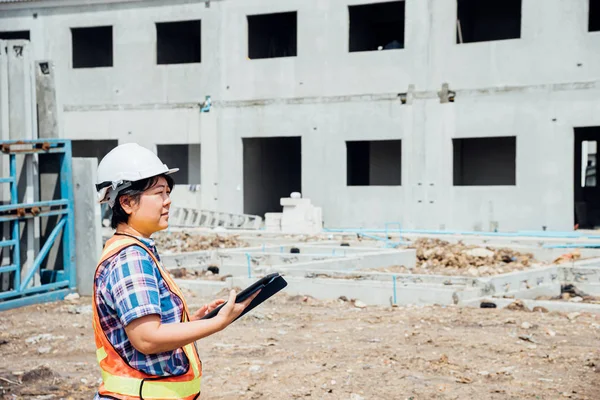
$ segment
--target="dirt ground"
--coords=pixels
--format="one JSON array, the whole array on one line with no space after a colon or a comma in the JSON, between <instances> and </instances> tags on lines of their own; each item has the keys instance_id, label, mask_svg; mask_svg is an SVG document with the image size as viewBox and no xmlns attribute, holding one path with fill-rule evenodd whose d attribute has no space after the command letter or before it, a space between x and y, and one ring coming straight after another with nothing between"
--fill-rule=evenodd
<instances>
[{"instance_id":1,"label":"dirt ground","mask_svg":"<svg viewBox=\"0 0 600 400\"><path fill-rule=\"evenodd\" d=\"M280 294L219 334L198 342L204 365L203 399L421 399L600 399L598 341L600 334L600 318L587 314L561 314L489 309L464 309L438 306L406 308L376 307L357 308L351 301L320 302L311 298L291 297ZM90 324L91 313L90 298L74 301L32 306L0 313L0 399L91 399L99 379ZM188 294L188 300L195 308L207 301Z\"/></svg>"}]
</instances>

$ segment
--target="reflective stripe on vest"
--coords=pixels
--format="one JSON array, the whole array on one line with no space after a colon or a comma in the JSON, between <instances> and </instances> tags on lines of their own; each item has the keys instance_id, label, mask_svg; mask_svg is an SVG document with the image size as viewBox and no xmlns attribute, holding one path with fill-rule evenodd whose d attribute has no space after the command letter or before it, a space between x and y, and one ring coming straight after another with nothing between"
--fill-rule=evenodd
<instances>
[{"instance_id":1,"label":"reflective stripe on vest","mask_svg":"<svg viewBox=\"0 0 600 400\"><path fill-rule=\"evenodd\" d=\"M201 363L194 344L188 344L182 348L187 357L192 370L181 376L158 377L145 374L128 366L116 352L106 337L99 324L96 301L94 296L94 315L93 324L96 338L97 348L96 355L102 371L103 384L101 388L103 393L108 392L117 396L124 396L132 398L155 399L181 399L194 397L200 393L201 375ZM145 249L153 260L171 292L182 300L183 305L182 322L189 321L187 305L179 289L168 273L163 270L162 266L152 252L140 241L131 237L122 237L109 242L102 254L99 266L107 259L129 246L136 245ZM126 371L126 375L115 375L111 365ZM111 359L106 360L111 353ZM109 350L104 346L110 346Z\"/></svg>"},{"instance_id":2,"label":"reflective stripe on vest","mask_svg":"<svg viewBox=\"0 0 600 400\"><path fill-rule=\"evenodd\" d=\"M102 376L104 388L110 392L133 397L139 397L141 393L143 399L181 399L199 394L200 388L200 378L195 378L191 381L179 382L173 382L157 380L144 380L136 378L125 377L112 375L105 371L102 371Z\"/></svg>"},{"instance_id":3,"label":"reflective stripe on vest","mask_svg":"<svg viewBox=\"0 0 600 400\"><path fill-rule=\"evenodd\" d=\"M152 393L150 395L143 394L143 398L170 398L177 399L190 396L199 393L201 381L199 372L198 365L188 357L189 361L192 366L194 373L194 380L183 382L166 382L147 380L143 382L143 391ZM143 379L114 376L102 369L102 377L105 389L115 393L131 396L139 396L139 390ZM108 356L103 346L96 351L98 364ZM193 346L189 344L183 347L186 355L194 351ZM160 386L165 386L166 390L162 391L157 389Z\"/></svg>"}]
</instances>

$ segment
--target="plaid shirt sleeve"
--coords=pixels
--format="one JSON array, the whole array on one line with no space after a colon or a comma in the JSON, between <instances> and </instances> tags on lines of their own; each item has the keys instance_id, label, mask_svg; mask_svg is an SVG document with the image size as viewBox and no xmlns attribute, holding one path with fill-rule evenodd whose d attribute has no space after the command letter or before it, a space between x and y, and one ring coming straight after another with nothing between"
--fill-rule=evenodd
<instances>
[{"instance_id":1,"label":"plaid shirt sleeve","mask_svg":"<svg viewBox=\"0 0 600 400\"><path fill-rule=\"evenodd\" d=\"M112 297L114 308L121 323L126 326L134 320L152 314L161 314L158 280L153 262L149 255L139 247L133 246L121 252L111 267L108 277L107 288Z\"/></svg>"}]
</instances>

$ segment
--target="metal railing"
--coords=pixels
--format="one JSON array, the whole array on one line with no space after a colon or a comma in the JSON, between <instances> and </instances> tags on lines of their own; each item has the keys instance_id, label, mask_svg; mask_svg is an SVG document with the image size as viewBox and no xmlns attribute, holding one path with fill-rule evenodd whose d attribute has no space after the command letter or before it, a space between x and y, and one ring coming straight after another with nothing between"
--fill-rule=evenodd
<instances>
[{"instance_id":1,"label":"metal railing","mask_svg":"<svg viewBox=\"0 0 600 400\"><path fill-rule=\"evenodd\" d=\"M10 184L10 204L0 206L0 223L11 224L11 238L0 242L0 247L6 247L11 249L10 265L0 265L0 275L7 274L12 278L8 290L0 291L0 311L16 307L48 301L59 300L76 288L74 216L74 202L73 198L71 142L67 140L53 139L37 140L0 141L1 155L10 157L10 178L0 178L0 183ZM52 154L56 154L59 161L59 175L60 199L27 203L18 203L18 184L17 155ZM59 218L28 270L21 260L21 236L20 221L53 216ZM55 243L62 238L62 265L54 265L52 269L43 268L43 264ZM37 285L34 281L35 275L41 276ZM28 165L23 163L23 169Z\"/></svg>"}]
</instances>

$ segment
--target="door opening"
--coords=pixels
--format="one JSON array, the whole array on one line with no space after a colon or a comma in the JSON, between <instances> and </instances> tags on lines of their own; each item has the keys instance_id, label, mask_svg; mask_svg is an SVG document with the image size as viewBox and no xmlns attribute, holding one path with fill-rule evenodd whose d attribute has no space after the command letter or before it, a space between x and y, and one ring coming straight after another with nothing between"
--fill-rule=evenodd
<instances>
[{"instance_id":1,"label":"door opening","mask_svg":"<svg viewBox=\"0 0 600 400\"><path fill-rule=\"evenodd\" d=\"M600 188L597 184L597 163L598 143L600 140L600 127L595 127L575 128L575 133L574 197L575 211L574 209L575 226L581 229L593 229L600 226Z\"/></svg>"},{"instance_id":2,"label":"door opening","mask_svg":"<svg viewBox=\"0 0 600 400\"><path fill-rule=\"evenodd\" d=\"M271 137L269 138L243 138L243 145L244 213L262 216L267 212L281 212L280 198L289 197L292 192L301 192L301 137Z\"/></svg>"}]
</instances>

